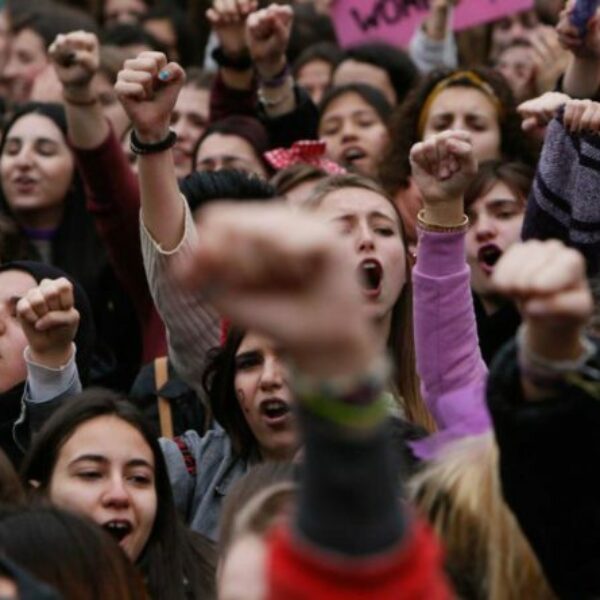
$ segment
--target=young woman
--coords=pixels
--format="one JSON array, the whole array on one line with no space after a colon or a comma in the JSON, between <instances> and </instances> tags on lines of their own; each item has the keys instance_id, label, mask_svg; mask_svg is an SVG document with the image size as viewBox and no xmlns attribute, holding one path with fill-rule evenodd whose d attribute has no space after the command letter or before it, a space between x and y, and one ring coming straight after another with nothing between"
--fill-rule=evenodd
<instances>
[{"instance_id":1,"label":"young woman","mask_svg":"<svg viewBox=\"0 0 600 600\"><path fill-rule=\"evenodd\" d=\"M210 598L212 593L212 570L214 565L211 546L198 536L189 533L178 520L164 460L158 442L137 410L122 398L106 390L90 390L67 401L46 423L36 437L25 459L22 470L23 479L36 494L48 498L54 505L89 517L115 538L132 563L136 563L144 575L150 595L156 599L187 598Z\"/></svg>"},{"instance_id":2,"label":"young woman","mask_svg":"<svg viewBox=\"0 0 600 600\"><path fill-rule=\"evenodd\" d=\"M431 430L432 424L429 415L422 402L415 370L414 344L412 321L412 293L408 253L401 221L393 203L372 180L356 175L341 175L328 178L318 184L312 194L301 206L312 211L336 228L347 245L349 256L353 256L356 262L356 272L362 284L366 311L378 333L381 348L389 347L396 371L396 379L392 390L403 415L410 421Z\"/></svg>"},{"instance_id":3,"label":"young woman","mask_svg":"<svg viewBox=\"0 0 600 600\"><path fill-rule=\"evenodd\" d=\"M477 174L465 192L464 200L465 212L469 219L469 226L465 238L467 262L471 272L471 287L473 291L480 348L486 364L490 364L495 354L515 333L521 319L515 306L497 293L492 283L492 276L497 262L512 245L520 241L527 201L533 181L534 170L521 162L489 161L480 165Z\"/></svg>"},{"instance_id":4,"label":"young woman","mask_svg":"<svg viewBox=\"0 0 600 600\"><path fill-rule=\"evenodd\" d=\"M17 300L32 290L36 290L44 281L44 287L56 296L63 288L62 283L69 287L69 294L75 314L70 315L79 326L74 328L77 332L74 341L77 347L76 361L80 376L85 383L88 379L94 346L95 331L92 313L86 294L79 284L67 280L64 272L54 267L31 261L17 261L0 265L0 401L3 407L2 418L0 422L0 446L15 466L19 464L23 455L22 446L26 443L27 435L19 436L19 444L15 440L13 431L22 409L22 400L25 393L28 364L35 363L40 360L44 350L43 344L38 348L42 351L40 355L24 354L28 341L16 311ZM65 363L71 355L69 346L67 356L51 366L58 367ZM72 393L75 388L67 388Z\"/></svg>"},{"instance_id":5,"label":"young woman","mask_svg":"<svg viewBox=\"0 0 600 600\"><path fill-rule=\"evenodd\" d=\"M416 215L422 207L422 199L412 180L409 158L410 149L417 142L426 140L438 133L447 130L463 130L471 133L476 159L480 162L488 160L519 160L532 165L533 153L520 127L520 123L511 91L501 76L488 69L476 68L468 71L443 69L435 71L423 79L393 116L390 125L390 144L379 166L380 181L389 194L393 196L402 215L411 242L416 242Z\"/></svg>"},{"instance_id":6,"label":"young woman","mask_svg":"<svg viewBox=\"0 0 600 600\"><path fill-rule=\"evenodd\" d=\"M0 209L13 217L35 254L42 262L59 267L81 283L92 302L95 322L99 333L92 374L94 382L117 386L128 386L138 366L139 345L133 312L107 261L104 249L95 231L91 217L86 214L82 182L75 168L75 159L67 143L67 125L63 107L53 104L29 103L18 110L4 128L0 154L0 181L2 188Z\"/></svg>"},{"instance_id":7,"label":"young woman","mask_svg":"<svg viewBox=\"0 0 600 600\"><path fill-rule=\"evenodd\" d=\"M184 451L173 442L163 443L180 506L194 527L210 536L215 536L222 496L231 484L257 458L291 458L298 447L290 406L292 399L280 350L272 340L249 331L230 335L221 358L222 372L215 372L210 397L227 432L218 428L203 438L186 434ZM395 408L417 423L431 425L420 401L414 368L408 268L400 221L391 202L370 182L352 178L331 183L314 202L315 212L341 233L352 247L355 276L365 280L364 300L366 310L377 327L379 345L383 349L389 341L394 350L399 372ZM191 253L198 239L210 239L211 228L201 216L196 230L188 205L181 200L168 149L139 155L139 169L142 198L142 246L150 288L169 332L173 364L182 377L205 398L203 374L209 359L209 351L218 344L220 336L219 314L203 290L182 290L176 278L177 264ZM127 64L128 68L121 72L116 89L135 126L137 143L148 148L168 135L170 113L182 80L180 67L157 55L146 54ZM134 82L142 72L160 74L161 84L151 99ZM232 420L246 432L246 444L237 447ZM224 400L213 401L220 386L225 389L229 410L223 408ZM247 226L267 227L249 220ZM272 269L278 269L274 255ZM192 455L195 462L184 457Z\"/></svg>"},{"instance_id":8,"label":"young woman","mask_svg":"<svg viewBox=\"0 0 600 600\"><path fill-rule=\"evenodd\" d=\"M389 141L387 122L391 114L391 106L380 92L376 89L364 84L349 84L331 89L326 93L319 107L318 137L327 144L327 157L335 161L349 170L374 178L377 176L377 167L378 161Z\"/></svg>"}]
</instances>

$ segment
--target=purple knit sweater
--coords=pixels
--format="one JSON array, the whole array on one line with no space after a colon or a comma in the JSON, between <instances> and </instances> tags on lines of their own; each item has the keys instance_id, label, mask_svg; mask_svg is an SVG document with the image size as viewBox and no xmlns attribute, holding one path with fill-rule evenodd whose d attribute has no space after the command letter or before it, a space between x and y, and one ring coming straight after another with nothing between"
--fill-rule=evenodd
<instances>
[{"instance_id":1,"label":"purple knit sweater","mask_svg":"<svg viewBox=\"0 0 600 600\"><path fill-rule=\"evenodd\" d=\"M444 444L461 437L483 433L490 428L491 424L485 401L487 370L480 352L470 282L470 272L465 259L465 233L435 233L418 230L419 241L416 266L413 271L415 341L417 358L417 369L420 377L423 397L438 426L439 431L411 445L421 459L432 459Z\"/></svg>"}]
</instances>

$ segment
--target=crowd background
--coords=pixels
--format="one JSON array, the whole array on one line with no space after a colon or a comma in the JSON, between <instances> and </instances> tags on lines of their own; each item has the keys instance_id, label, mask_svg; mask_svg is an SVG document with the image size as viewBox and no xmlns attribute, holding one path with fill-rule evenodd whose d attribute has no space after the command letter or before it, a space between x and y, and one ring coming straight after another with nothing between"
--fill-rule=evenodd
<instances>
[{"instance_id":1,"label":"crowd background","mask_svg":"<svg viewBox=\"0 0 600 600\"><path fill-rule=\"evenodd\" d=\"M427 14L405 48L370 39L349 48L339 47L331 15L336 0L267 3L259 0L4 0L0 10L0 597L26 600L119 598L255 600L372 599L584 599L600 597L600 500L592 469L600 453L600 359L597 340L600 293L600 8L581 17L582 1L536 0L533 8L456 34L451 26L458 0L430 0Z\"/></svg>"}]
</instances>

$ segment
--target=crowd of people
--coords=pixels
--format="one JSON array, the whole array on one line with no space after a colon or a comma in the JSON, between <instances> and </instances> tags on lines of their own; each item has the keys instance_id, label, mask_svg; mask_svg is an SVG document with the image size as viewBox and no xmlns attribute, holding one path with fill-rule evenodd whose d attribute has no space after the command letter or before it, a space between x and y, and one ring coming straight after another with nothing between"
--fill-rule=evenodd
<instances>
[{"instance_id":1,"label":"crowd of people","mask_svg":"<svg viewBox=\"0 0 600 600\"><path fill-rule=\"evenodd\" d=\"M19 600L193 600L446 600L590 599L600 597L600 497L591 478L600 424L600 110L600 7L584 24L573 19L577 0L536 0L532 8L465 31L453 31L453 15L460 0L433 0L406 48L372 40L344 49L338 45L331 16L336 0L308 0L270 4L257 0L5 0L0 12L0 598Z\"/></svg>"}]
</instances>

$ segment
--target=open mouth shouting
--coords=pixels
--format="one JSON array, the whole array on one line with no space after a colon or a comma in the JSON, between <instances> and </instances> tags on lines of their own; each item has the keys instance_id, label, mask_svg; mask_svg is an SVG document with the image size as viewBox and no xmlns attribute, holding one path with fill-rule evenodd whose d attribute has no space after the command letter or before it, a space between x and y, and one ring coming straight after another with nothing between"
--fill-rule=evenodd
<instances>
[{"instance_id":1,"label":"open mouth shouting","mask_svg":"<svg viewBox=\"0 0 600 600\"><path fill-rule=\"evenodd\" d=\"M266 424L271 427L277 427L286 424L291 414L291 408L289 404L280 398L273 397L264 400L260 403L259 408L261 416Z\"/></svg>"},{"instance_id":2,"label":"open mouth shouting","mask_svg":"<svg viewBox=\"0 0 600 600\"><path fill-rule=\"evenodd\" d=\"M361 283L364 295L368 298L378 298L381 292L381 286L383 278L383 268L380 262L375 259L370 258L361 262L358 269L359 273L359 280Z\"/></svg>"},{"instance_id":3,"label":"open mouth shouting","mask_svg":"<svg viewBox=\"0 0 600 600\"><path fill-rule=\"evenodd\" d=\"M120 544L133 530L133 526L131 522L125 519L116 519L105 522L101 527L106 531Z\"/></svg>"},{"instance_id":4,"label":"open mouth shouting","mask_svg":"<svg viewBox=\"0 0 600 600\"><path fill-rule=\"evenodd\" d=\"M357 162L367 157L366 151L361 148L357 146L353 146L345 149L342 154L342 162L347 166L351 167Z\"/></svg>"},{"instance_id":5,"label":"open mouth shouting","mask_svg":"<svg viewBox=\"0 0 600 600\"><path fill-rule=\"evenodd\" d=\"M502 250L494 244L487 244L479 249L477 256L478 263L483 272L488 276L492 274L496 264L503 254Z\"/></svg>"}]
</instances>

